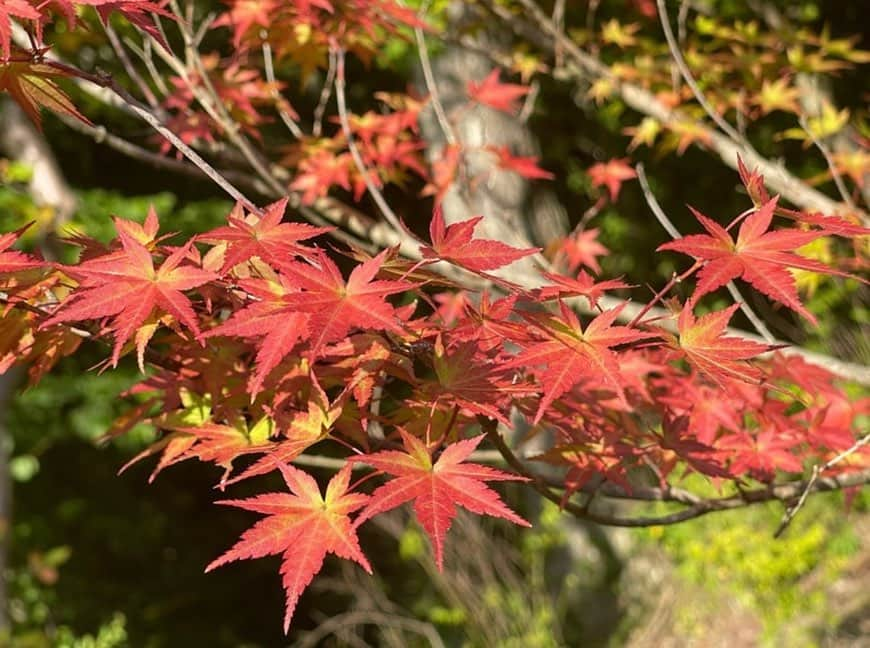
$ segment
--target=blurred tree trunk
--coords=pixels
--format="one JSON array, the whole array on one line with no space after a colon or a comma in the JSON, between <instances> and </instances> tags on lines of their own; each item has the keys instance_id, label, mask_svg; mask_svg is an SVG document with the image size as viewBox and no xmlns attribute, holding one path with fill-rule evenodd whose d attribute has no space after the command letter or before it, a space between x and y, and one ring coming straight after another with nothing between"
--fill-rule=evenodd
<instances>
[{"instance_id":1,"label":"blurred tree trunk","mask_svg":"<svg viewBox=\"0 0 870 648\"><path fill-rule=\"evenodd\" d=\"M473 4L454 1L449 7L450 33L463 33L469 25L479 27L473 30L477 52L454 43L431 62L439 100L450 128L439 120L431 103L421 114L421 132L427 144L427 156L431 165L443 158L452 137L463 152L457 179L443 197L442 206L445 219L449 224L479 215L484 217L476 236L499 240L517 247L542 246L567 233L568 221L565 210L545 182L529 180L512 171L499 168L497 150L506 147L513 156L538 156L540 152L537 140L525 121L525 109L517 116L480 104L468 104L467 83L482 81L493 69L492 62L480 53L490 45L505 38L504 34L485 29L485 19ZM429 94L422 74L417 83L422 93Z\"/></svg>"}]
</instances>

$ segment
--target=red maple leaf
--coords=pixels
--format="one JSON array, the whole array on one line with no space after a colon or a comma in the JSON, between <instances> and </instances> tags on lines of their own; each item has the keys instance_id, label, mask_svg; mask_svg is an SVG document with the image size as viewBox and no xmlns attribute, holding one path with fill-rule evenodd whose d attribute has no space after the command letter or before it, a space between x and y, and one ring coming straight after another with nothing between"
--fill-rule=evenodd
<instances>
[{"instance_id":1,"label":"red maple leaf","mask_svg":"<svg viewBox=\"0 0 870 648\"><path fill-rule=\"evenodd\" d=\"M309 375L311 388L306 408L280 415L275 424L281 429L279 442L272 445L264 456L224 483L227 485L274 471L279 464L284 464L292 461L310 447L325 438L342 412L342 395L332 404L320 385L315 373Z\"/></svg>"},{"instance_id":2,"label":"red maple leaf","mask_svg":"<svg viewBox=\"0 0 870 648\"><path fill-rule=\"evenodd\" d=\"M518 108L517 100L530 92L530 87L516 84L504 84L499 81L500 70L495 68L482 82L468 81L466 89L469 99L503 112L514 113Z\"/></svg>"},{"instance_id":3,"label":"red maple leaf","mask_svg":"<svg viewBox=\"0 0 870 648\"><path fill-rule=\"evenodd\" d=\"M576 279L546 272L541 274L554 284L545 286L536 291L540 300L547 300L557 297L566 297L581 296L585 297L593 308L598 306L598 301L606 291L632 287L619 279L596 282L592 276L581 270Z\"/></svg>"},{"instance_id":4,"label":"red maple leaf","mask_svg":"<svg viewBox=\"0 0 870 648\"><path fill-rule=\"evenodd\" d=\"M763 481L771 480L777 471L800 473L803 468L802 462L795 452L799 445L799 439L791 434L784 433L773 426L767 426L754 434L742 431L724 436L717 441L716 448L721 451L723 459L729 460L727 471L735 478L748 473L752 476Z\"/></svg>"},{"instance_id":5,"label":"red maple leaf","mask_svg":"<svg viewBox=\"0 0 870 648\"><path fill-rule=\"evenodd\" d=\"M28 20L38 21L42 15L26 0L4 0L0 5L0 52L2 52L2 60L7 62L10 57L11 51L11 21L12 17Z\"/></svg>"},{"instance_id":6,"label":"red maple leaf","mask_svg":"<svg viewBox=\"0 0 870 648\"><path fill-rule=\"evenodd\" d=\"M72 74L46 63L20 62L0 63L0 91L8 92L37 128L41 129L40 108L46 108L56 113L75 118L89 125L90 121L80 113L71 100L57 84L54 79L60 77L68 77ZM0 25L2 25L2 13L0 13Z\"/></svg>"},{"instance_id":7,"label":"red maple leaf","mask_svg":"<svg viewBox=\"0 0 870 648\"><path fill-rule=\"evenodd\" d=\"M688 427L699 442L708 445L713 444L722 428L733 432L739 431L743 424L743 413L746 408L746 401L741 398L741 390L737 389L722 390L717 387L695 380L694 376L668 378L659 382L661 388L655 396L656 401L666 406L671 419L675 420L684 417L688 419Z\"/></svg>"},{"instance_id":8,"label":"red maple leaf","mask_svg":"<svg viewBox=\"0 0 870 648\"><path fill-rule=\"evenodd\" d=\"M810 213L792 210L777 205L774 213L804 224L819 227L827 233L839 236L848 237L865 236L870 235L870 229L862 226L858 223L836 215L828 215L817 212ZM755 169L750 171L738 155L738 169L740 178L755 206L760 207L771 199L764 183L764 176Z\"/></svg>"},{"instance_id":9,"label":"red maple leaf","mask_svg":"<svg viewBox=\"0 0 870 648\"><path fill-rule=\"evenodd\" d=\"M241 205L237 204L228 217L229 225L220 227L199 236L198 239L211 244L224 242L228 244L221 273L224 273L235 266L257 256L268 262L277 263L291 260L293 256L306 250L296 242L328 232L335 228L313 226L301 223L281 223L289 199L285 198L266 207L262 216L250 215L244 218Z\"/></svg>"},{"instance_id":10,"label":"red maple leaf","mask_svg":"<svg viewBox=\"0 0 870 648\"><path fill-rule=\"evenodd\" d=\"M591 269L594 273L598 274L602 271L596 257L607 255L610 251L598 241L599 229L594 228L571 234L562 240L557 253L558 258L564 257L567 261L569 271L574 272L582 265Z\"/></svg>"},{"instance_id":11,"label":"red maple leaf","mask_svg":"<svg viewBox=\"0 0 870 648\"><path fill-rule=\"evenodd\" d=\"M690 428L690 418L685 416L675 417L665 415L660 431L652 435L658 443L661 455L657 460L657 464L663 478L667 477L681 462L685 462L686 467L706 476L728 477L728 473L723 467L717 457L713 447L700 441L697 437L697 432Z\"/></svg>"},{"instance_id":12,"label":"red maple leaf","mask_svg":"<svg viewBox=\"0 0 870 648\"><path fill-rule=\"evenodd\" d=\"M384 300L386 296L407 290L412 285L403 281L374 280L390 250L386 249L371 259L355 267L346 282L333 261L324 255L318 256L316 264L295 262L279 265L281 271L297 286L303 288L302 292L286 295L285 302L304 312L311 312L308 324L310 345L314 354L325 345L343 339L354 327L375 330L402 331L393 305Z\"/></svg>"},{"instance_id":13,"label":"red maple leaf","mask_svg":"<svg viewBox=\"0 0 870 648\"><path fill-rule=\"evenodd\" d=\"M775 348L770 346L745 339L723 335L726 327L735 311L739 308L739 304L734 304L726 309L706 314L696 319L689 304L685 306L678 320L679 337L676 344L692 366L721 386L727 389L727 379L735 379L750 383L758 383L762 375L761 370L745 361Z\"/></svg>"},{"instance_id":14,"label":"red maple leaf","mask_svg":"<svg viewBox=\"0 0 870 648\"><path fill-rule=\"evenodd\" d=\"M344 559L354 560L371 574L371 568L360 547L355 528L348 515L362 507L370 497L360 493L348 493L350 465L346 465L330 481L323 497L314 477L289 465L282 464L278 466L291 493L268 493L241 500L225 500L220 503L267 515L244 533L232 548L207 566L206 572L233 561L282 554L281 573L286 594L285 633L288 629L299 597L320 569L327 554L332 553Z\"/></svg>"},{"instance_id":15,"label":"red maple leaf","mask_svg":"<svg viewBox=\"0 0 870 648\"><path fill-rule=\"evenodd\" d=\"M755 206L759 207L768 202L770 198L764 183L764 177L754 167L751 172L746 166L739 154L737 159L739 176Z\"/></svg>"},{"instance_id":16,"label":"red maple leaf","mask_svg":"<svg viewBox=\"0 0 870 648\"><path fill-rule=\"evenodd\" d=\"M443 553L444 539L456 514L457 504L476 514L503 518L522 526L532 525L509 509L501 500L498 494L487 486L484 481L526 481L524 477L509 474L493 468L472 463L462 463L477 447L485 435L457 442L446 447L435 462L424 442L400 430L405 451L384 451L360 456L354 459L396 477L374 490L369 503L357 519L356 524L413 500L416 517L432 543L438 568L443 570Z\"/></svg>"},{"instance_id":17,"label":"red maple leaf","mask_svg":"<svg viewBox=\"0 0 870 648\"><path fill-rule=\"evenodd\" d=\"M538 157L534 156L514 156L508 146L503 146L499 147L489 147L498 157L497 164L499 168L508 170L516 173L523 177L531 179L552 179L556 176L550 172L543 169L537 165Z\"/></svg>"},{"instance_id":18,"label":"red maple leaf","mask_svg":"<svg viewBox=\"0 0 870 648\"><path fill-rule=\"evenodd\" d=\"M149 210L143 223L119 219L115 219L115 223L116 229L123 229L128 235L136 240L140 243L150 248L153 243L168 237L169 235L165 235L158 239L157 235L159 231L159 221L157 213L153 205L149 205Z\"/></svg>"},{"instance_id":19,"label":"red maple leaf","mask_svg":"<svg viewBox=\"0 0 870 648\"><path fill-rule=\"evenodd\" d=\"M124 465L119 472L123 472L128 468L142 459L162 451L159 461L149 478L149 483L154 481L161 471L170 466L195 457L203 462L212 462L223 468L225 472L221 480L223 486L232 468L232 464L235 459L246 454L266 452L273 445L262 439L252 439L246 425L227 425L209 422L196 426L177 426L161 440L145 449Z\"/></svg>"},{"instance_id":20,"label":"red maple leaf","mask_svg":"<svg viewBox=\"0 0 870 648\"><path fill-rule=\"evenodd\" d=\"M203 337L226 336L249 338L263 336L257 345L256 370L249 380L249 392L253 397L259 392L266 377L296 345L301 340L307 336L309 314L297 310L296 301L288 301L287 295L299 294L286 277L278 275L278 283L264 280L249 280L240 282L240 286L258 300L237 311L225 322L205 333Z\"/></svg>"},{"instance_id":21,"label":"red maple leaf","mask_svg":"<svg viewBox=\"0 0 870 648\"><path fill-rule=\"evenodd\" d=\"M455 180L462 160L463 154L462 148L457 145L447 145L441 150L440 157L431 163L430 182L423 189L420 195L425 196L431 195L435 197L435 205L439 204Z\"/></svg>"},{"instance_id":22,"label":"red maple leaf","mask_svg":"<svg viewBox=\"0 0 870 648\"><path fill-rule=\"evenodd\" d=\"M438 259L451 262L475 272L479 272L497 269L524 257L538 252L539 248L523 249L514 248L498 241L490 240L472 240L474 230L483 217L481 216L446 226L441 208L436 208L429 228L432 245L420 247L425 259Z\"/></svg>"},{"instance_id":23,"label":"red maple leaf","mask_svg":"<svg viewBox=\"0 0 870 648\"><path fill-rule=\"evenodd\" d=\"M636 172L628 163L628 158L610 160L605 163L597 163L591 166L587 171L592 183L596 187L606 186L612 201L616 201L621 188L621 184L625 181L636 177Z\"/></svg>"},{"instance_id":24,"label":"red maple leaf","mask_svg":"<svg viewBox=\"0 0 870 648\"><path fill-rule=\"evenodd\" d=\"M767 296L799 313L815 324L817 319L804 307L799 298L794 279L787 267L843 276L847 275L820 262L795 254L794 250L823 236L824 232L787 229L768 232L778 198L774 197L745 219L739 229L737 241L719 224L695 210L690 208L709 235L692 235L660 245L657 250L674 250L707 262L699 273L693 301L739 277Z\"/></svg>"},{"instance_id":25,"label":"red maple leaf","mask_svg":"<svg viewBox=\"0 0 870 648\"><path fill-rule=\"evenodd\" d=\"M319 150L300 162L297 171L296 177L289 187L290 189L303 192L302 197L302 203L307 205L313 203L317 198L325 196L333 185L337 185L346 190L351 190L350 173L352 158L347 152L337 155L327 150Z\"/></svg>"},{"instance_id":26,"label":"red maple leaf","mask_svg":"<svg viewBox=\"0 0 870 648\"><path fill-rule=\"evenodd\" d=\"M510 409L505 406L507 396L528 395L534 393L530 385L512 382L513 372L507 371L481 353L478 345L471 342L463 342L446 348L439 337L434 344L432 364L438 383L423 385L424 394L431 400L452 403L469 412L498 420L509 426L509 421L504 412Z\"/></svg>"},{"instance_id":27,"label":"red maple leaf","mask_svg":"<svg viewBox=\"0 0 870 648\"><path fill-rule=\"evenodd\" d=\"M231 3L229 10L221 15L211 24L215 27L225 26L233 29L233 43L236 50L243 50L242 38L255 26L265 29L269 27L281 3L277 0L238 0Z\"/></svg>"},{"instance_id":28,"label":"red maple leaf","mask_svg":"<svg viewBox=\"0 0 870 648\"><path fill-rule=\"evenodd\" d=\"M115 226L123 249L84 262L77 266L60 266L65 273L80 281L80 285L58 309L55 315L44 323L43 327L65 322L113 317L111 328L115 341L111 359L112 365L116 366L124 343L139 329L156 307L161 308L193 332L198 340L201 336L195 313L189 300L182 292L202 285L217 278L216 274L188 265L181 265L189 252L189 245L176 250L166 258L160 268L155 269L151 251L130 235L124 226ZM142 369L144 349L150 335L137 336L136 344L139 363Z\"/></svg>"},{"instance_id":29,"label":"red maple leaf","mask_svg":"<svg viewBox=\"0 0 870 648\"><path fill-rule=\"evenodd\" d=\"M43 266L43 262L22 252L9 249L18 239L25 230L29 228L32 223L29 223L17 230L0 235L0 273L12 273L37 268Z\"/></svg>"},{"instance_id":30,"label":"red maple leaf","mask_svg":"<svg viewBox=\"0 0 870 648\"><path fill-rule=\"evenodd\" d=\"M655 0L631 0L631 3L638 12L648 18L655 18L657 14L657 10Z\"/></svg>"},{"instance_id":31,"label":"red maple leaf","mask_svg":"<svg viewBox=\"0 0 870 648\"><path fill-rule=\"evenodd\" d=\"M456 324L451 331L451 337L457 340L474 341L483 352L502 347L505 340L518 338L524 335L524 327L521 323L511 320L518 295L513 295L502 298L492 302L489 292L483 292L476 307L472 305L467 296L461 293L453 293L464 295L457 305L462 310L463 316Z\"/></svg>"},{"instance_id":32,"label":"red maple leaf","mask_svg":"<svg viewBox=\"0 0 870 648\"><path fill-rule=\"evenodd\" d=\"M156 16L162 16L172 20L177 20L176 16L164 8L168 0L149 1L145 0L75 0L76 4L91 5L95 8L103 24L107 24L112 13L117 12L124 16L129 22L148 34L169 49L162 32L155 23Z\"/></svg>"},{"instance_id":33,"label":"red maple leaf","mask_svg":"<svg viewBox=\"0 0 870 648\"><path fill-rule=\"evenodd\" d=\"M656 335L623 326L612 326L624 305L604 312L591 321L584 330L576 314L560 301L561 319L553 315L526 314L526 317L544 339L528 345L513 359L505 363L504 367L544 367L537 373L542 389L542 396L533 424L538 423L546 410L553 401L582 380L593 378L600 381L603 387L614 391L621 400L625 401L617 358L610 348L623 344L653 337Z\"/></svg>"}]
</instances>

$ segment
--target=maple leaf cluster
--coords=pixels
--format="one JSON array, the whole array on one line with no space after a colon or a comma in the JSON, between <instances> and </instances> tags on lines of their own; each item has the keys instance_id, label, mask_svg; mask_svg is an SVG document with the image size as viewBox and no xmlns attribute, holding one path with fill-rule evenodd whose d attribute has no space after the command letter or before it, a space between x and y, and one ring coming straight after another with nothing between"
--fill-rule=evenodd
<instances>
[{"instance_id":1,"label":"maple leaf cluster","mask_svg":"<svg viewBox=\"0 0 870 648\"><path fill-rule=\"evenodd\" d=\"M291 146L284 158L285 162L298 168L298 173L289 188L301 192L303 204L311 204L318 198L326 196L331 189L338 188L352 192L355 200L359 200L367 188L366 180L380 189L387 183L402 185L408 181L410 172L422 178L428 178L428 172L423 164L420 152L422 145L418 136L418 116L423 104L410 99L397 104L392 96L381 94L381 98L387 106L394 106L393 110L386 113L367 112L362 115L351 115L349 119L351 136L360 155L368 179L353 160L345 134L341 131L329 138L312 138Z\"/></svg>"},{"instance_id":2,"label":"maple leaf cluster","mask_svg":"<svg viewBox=\"0 0 870 648\"><path fill-rule=\"evenodd\" d=\"M331 39L340 38L343 46L364 60L369 62L388 36L396 33L401 26L410 27L425 26L413 10L394 0L236 0L232 0L228 10L217 18L214 25L231 28L235 50L243 54L252 49L259 50L264 39L273 44L276 63L290 58L300 66L303 80L307 79L315 69L327 67Z\"/></svg>"},{"instance_id":3,"label":"maple leaf cluster","mask_svg":"<svg viewBox=\"0 0 870 648\"><path fill-rule=\"evenodd\" d=\"M513 411L525 417L532 429L549 429L555 442L537 459L564 468L565 497L601 477L632 491L632 472L651 465L664 486L671 474L693 472L713 479L770 481L780 473L801 473L805 460L837 454L854 443L854 423L869 403L849 401L830 374L778 353L761 360L773 347L731 335L726 328L739 305L696 316L700 297L736 277L805 316L786 267L843 274L794 254L793 249L826 232L809 226L769 230L778 201L774 198L743 215L736 241L721 224L695 212L708 234L688 236L661 248L694 256L698 283L693 297L679 308L673 331L640 316L627 323L620 306L585 319L568 305L571 298L584 297L593 310L608 292L629 287L619 279L597 280L583 270L575 277L544 273L545 286L531 291L496 280L505 297L475 296L464 290L427 293L430 263L449 263L481 277L535 252L473 237L477 218L447 226L439 210L432 218L428 242L420 242L421 261L411 266L392 248L351 263L347 273L315 243L330 230L285 220L286 199L251 214L238 205L223 225L177 247L166 242L153 209L142 225L116 217L117 238L107 247L80 235L69 240L83 249L78 264L54 265L10 249L21 232L5 234L0 252L0 278L8 300L1 328L7 349L3 365L41 353L34 378L81 341L69 339L72 323L88 338L112 337L109 365L133 352L146 377L128 392L141 401L109 434L119 434L143 420L163 431L163 437L131 462L159 454L152 479L164 468L192 458L221 467L220 487L279 470L290 491L225 502L266 516L208 569L236 560L281 553L288 625L298 598L331 552L371 570L355 531L364 521L410 501L442 567L444 541L458 507L526 525L484 482L526 478L467 461L482 441L481 420L511 425ZM322 494L313 477L292 463L312 447L354 450ZM352 470L373 470L387 480L368 494L350 485ZM870 456L857 452L843 471L866 465ZM44 297L62 287L69 293L57 300Z\"/></svg>"},{"instance_id":4,"label":"maple leaf cluster","mask_svg":"<svg viewBox=\"0 0 870 648\"><path fill-rule=\"evenodd\" d=\"M185 78L174 76L169 79L172 89L163 99L162 106L168 114L167 126L186 144L204 143L213 144L224 134L221 125L206 111L197 107L197 91L207 86L220 99L227 114L237 126L249 136L260 139L260 127L273 119L266 110L282 110L292 118L299 118L290 104L280 93L285 84L265 81L258 70L252 67L243 67L239 60L222 60L215 52L201 57L203 69L187 74ZM170 142L160 139L160 149L164 154L172 149Z\"/></svg>"}]
</instances>

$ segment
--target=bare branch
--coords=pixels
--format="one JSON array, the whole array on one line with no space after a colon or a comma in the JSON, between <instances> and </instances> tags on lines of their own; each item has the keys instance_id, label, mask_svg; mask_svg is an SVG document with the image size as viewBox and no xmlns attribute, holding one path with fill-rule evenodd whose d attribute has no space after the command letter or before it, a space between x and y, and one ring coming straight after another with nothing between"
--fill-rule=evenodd
<instances>
[{"instance_id":1,"label":"bare branch","mask_svg":"<svg viewBox=\"0 0 870 648\"><path fill-rule=\"evenodd\" d=\"M169 90L163 77L159 73L154 62L153 55L152 44L150 40L145 39L141 48L129 38L125 38L124 42L142 61L148 71L152 81L155 85L161 94L165 96L169 94Z\"/></svg>"},{"instance_id":2,"label":"bare branch","mask_svg":"<svg viewBox=\"0 0 870 648\"><path fill-rule=\"evenodd\" d=\"M292 646L296 648L308 648L316 646L325 638L343 628L361 625L373 625L399 628L424 637L432 648L444 648L444 644L433 625L416 619L378 612L373 611L354 611L331 617L315 629L307 633Z\"/></svg>"},{"instance_id":3,"label":"bare branch","mask_svg":"<svg viewBox=\"0 0 870 648\"><path fill-rule=\"evenodd\" d=\"M801 116L799 121L801 126L810 138L816 148L820 151L826 162L831 172L834 183L840 195L845 203L854 209L856 206L849 193L848 190L827 146L823 141L816 137L809 126L805 117Z\"/></svg>"},{"instance_id":4,"label":"bare branch","mask_svg":"<svg viewBox=\"0 0 870 648\"><path fill-rule=\"evenodd\" d=\"M535 105L540 89L540 84L536 81L532 81L528 94L527 94L522 107L517 117L520 122L526 123L533 114Z\"/></svg>"},{"instance_id":5,"label":"bare branch","mask_svg":"<svg viewBox=\"0 0 870 648\"><path fill-rule=\"evenodd\" d=\"M716 123L719 128L736 142L740 143L747 148L751 148L744 138L721 116L715 111L698 85L682 54L678 43L671 28L666 6L664 0L657 0L658 13L668 47L681 75L691 90L696 99L710 118Z\"/></svg>"},{"instance_id":6,"label":"bare branch","mask_svg":"<svg viewBox=\"0 0 870 648\"><path fill-rule=\"evenodd\" d=\"M425 83L430 96L431 103L442 131L448 144L455 145L458 140L452 125L448 119L442 103L440 99L440 95L432 68L422 27L415 27L415 37ZM422 18L426 13L430 4L430 0L426 0L421 6L417 16Z\"/></svg>"},{"instance_id":7,"label":"bare branch","mask_svg":"<svg viewBox=\"0 0 870 648\"><path fill-rule=\"evenodd\" d=\"M199 177L203 176L203 170L197 166L165 155L161 155L107 131L104 126L87 124L77 119L62 115L57 116L67 127L93 138L95 142L106 144L111 148L131 158L155 167L194 177ZM268 194L268 189L256 178L246 173L220 168L217 172L231 182L240 185L246 185L255 192Z\"/></svg>"},{"instance_id":8,"label":"bare branch","mask_svg":"<svg viewBox=\"0 0 870 648\"><path fill-rule=\"evenodd\" d=\"M149 86L141 76L129 57L121 41L109 22L107 20L103 25L106 34L114 51L127 73L139 89L145 99L153 110L157 107L159 102Z\"/></svg>"},{"instance_id":9,"label":"bare branch","mask_svg":"<svg viewBox=\"0 0 870 648\"><path fill-rule=\"evenodd\" d=\"M337 71L335 82L336 97L341 125L347 142L348 148L358 171L361 175L367 189L384 217L397 232L407 231L398 217L389 205L379 188L375 185L354 140L348 117L345 95L345 65L344 50L340 47L333 45L330 50L335 58Z\"/></svg>"},{"instance_id":10,"label":"bare branch","mask_svg":"<svg viewBox=\"0 0 870 648\"><path fill-rule=\"evenodd\" d=\"M313 113L313 119L312 134L316 137L321 137L324 116L332 91L335 79L336 69L334 57L330 56L328 59L328 67L326 76L317 104Z\"/></svg>"},{"instance_id":11,"label":"bare branch","mask_svg":"<svg viewBox=\"0 0 870 648\"><path fill-rule=\"evenodd\" d=\"M276 102L277 109L280 117L285 125L294 137L298 139L302 139L304 134L299 126L282 106L283 99L276 85L271 47L268 41L263 41L262 49L264 60L264 67L267 81L272 85L272 95Z\"/></svg>"}]
</instances>

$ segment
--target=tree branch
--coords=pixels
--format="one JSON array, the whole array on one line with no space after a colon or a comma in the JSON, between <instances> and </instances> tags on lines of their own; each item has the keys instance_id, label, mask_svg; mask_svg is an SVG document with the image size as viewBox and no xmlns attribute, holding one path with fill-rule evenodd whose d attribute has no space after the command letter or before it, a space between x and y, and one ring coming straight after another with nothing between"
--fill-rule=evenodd
<instances>
[{"instance_id":1,"label":"tree branch","mask_svg":"<svg viewBox=\"0 0 870 648\"><path fill-rule=\"evenodd\" d=\"M362 177L368 191L386 220L397 232L407 231L398 217L387 202L381 191L374 183L356 144L349 122L345 94L345 57L344 50L340 47L333 45L330 49L336 63L336 75L334 84L339 115L342 129L346 139L349 151L358 171Z\"/></svg>"},{"instance_id":2,"label":"tree branch","mask_svg":"<svg viewBox=\"0 0 870 648\"><path fill-rule=\"evenodd\" d=\"M553 490L548 480L530 471L507 445L498 432L496 421L477 417L487 436L500 453L508 465L521 475L529 479L533 488L547 499L557 504L564 510L579 518L610 526L633 527L666 526L701 517L714 512L737 509L772 501L788 502L797 497L817 492L828 492L870 484L870 469L842 474L834 477L820 478L816 475L808 480L773 484L763 488L741 491L738 495L708 499L680 490L640 488L627 491L613 484L583 487L580 491L592 495L647 502L668 502L683 505L683 509L669 514L649 517L624 517L590 510L591 498L584 507L573 502ZM857 443L863 444L870 442L869 435Z\"/></svg>"},{"instance_id":3,"label":"tree branch","mask_svg":"<svg viewBox=\"0 0 870 648\"><path fill-rule=\"evenodd\" d=\"M856 441L851 447L835 456L824 464L813 468L812 476L801 493L796 503L787 509L779 526L773 537L780 537L790 524L798 512L804 504L808 496L812 492L822 473L823 473L855 453L862 447L870 443L870 432Z\"/></svg>"},{"instance_id":4,"label":"tree branch","mask_svg":"<svg viewBox=\"0 0 870 648\"><path fill-rule=\"evenodd\" d=\"M682 54L679 44L672 31L666 6L665 0L657 0L658 13L667 44L678 70L698 102L707 114L720 129L734 141L746 147L751 148L742 136L720 115L715 111L698 85Z\"/></svg>"}]
</instances>

